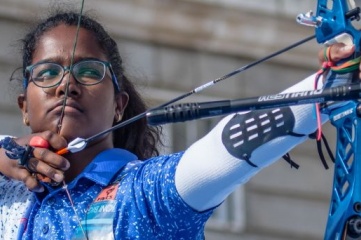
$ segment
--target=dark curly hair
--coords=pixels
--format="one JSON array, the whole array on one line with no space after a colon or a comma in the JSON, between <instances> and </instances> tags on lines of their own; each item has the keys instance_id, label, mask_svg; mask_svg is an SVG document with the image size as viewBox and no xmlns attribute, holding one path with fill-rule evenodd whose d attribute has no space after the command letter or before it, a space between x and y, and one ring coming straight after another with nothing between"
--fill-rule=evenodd
<instances>
[{"instance_id":1,"label":"dark curly hair","mask_svg":"<svg viewBox=\"0 0 361 240\"><path fill-rule=\"evenodd\" d=\"M22 41L23 46L22 50L23 58L23 74L25 77L25 68L31 64L33 53L36 48L37 43L43 34L59 25L63 24L71 26L76 26L81 16L80 27L93 33L112 66L114 72L123 91L127 92L129 96L129 101L123 116L123 121L131 118L143 112L147 109L146 104L140 96L132 82L126 77L116 42L112 39L99 22L86 15L81 15L71 11L64 11L58 10L58 11L36 25L25 37ZM143 118L125 127L118 129L113 133L113 139L114 147L126 149L137 155L139 159L146 159L159 154L156 144L161 143L160 139L161 131L161 127L152 127L147 124L146 119Z\"/></svg>"}]
</instances>

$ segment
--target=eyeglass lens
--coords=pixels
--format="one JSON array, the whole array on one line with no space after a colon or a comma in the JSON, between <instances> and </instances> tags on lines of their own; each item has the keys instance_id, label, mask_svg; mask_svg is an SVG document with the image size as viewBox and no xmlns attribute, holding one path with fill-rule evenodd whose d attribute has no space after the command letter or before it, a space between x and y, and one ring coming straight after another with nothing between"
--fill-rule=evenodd
<instances>
[{"instance_id":1,"label":"eyeglass lens","mask_svg":"<svg viewBox=\"0 0 361 240\"><path fill-rule=\"evenodd\" d=\"M62 79L66 70L67 71L69 70L58 64L54 63L41 63L34 66L31 73L31 77L35 84L41 87L49 87L57 85ZM75 79L80 83L86 85L93 85L98 83L105 77L106 67L104 63L96 61L84 61L78 63L74 65L71 71Z\"/></svg>"}]
</instances>

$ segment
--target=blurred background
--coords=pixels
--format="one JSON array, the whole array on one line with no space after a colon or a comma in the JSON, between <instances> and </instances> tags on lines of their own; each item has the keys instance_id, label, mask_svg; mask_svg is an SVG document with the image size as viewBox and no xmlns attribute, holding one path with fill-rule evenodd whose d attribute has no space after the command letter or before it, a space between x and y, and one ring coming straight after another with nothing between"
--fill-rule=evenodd
<instances>
[{"instance_id":1,"label":"blurred background","mask_svg":"<svg viewBox=\"0 0 361 240\"><path fill-rule=\"evenodd\" d=\"M293 0L156 0L85 0L85 9L97 18L117 41L125 63L126 72L133 79L150 106L155 106L189 91L194 88L206 83L313 34L314 29L299 25L295 21L296 15L315 9L316 1L306 0L301 1ZM323 239L327 219L333 172L332 167L326 171L319 160L314 139L310 140L290 152L292 159L300 165L300 170L295 170L282 160L262 171L228 198L207 224L206 240L232 240L239 239L250 240ZM0 134L19 136L30 131L23 126L16 100L20 88L15 81L9 82L12 72L21 65L20 47L19 42L28 28L35 20L47 15L50 9L61 2L69 2L79 10L82 1L12 0L0 0ZM279 92L318 70L317 52L322 47L314 40L295 49L255 67L185 100L188 102L243 98ZM182 150L209 131L220 118L216 118L183 123L165 125L167 146L163 149L164 153ZM333 147L335 131L327 124L324 130Z\"/></svg>"}]
</instances>

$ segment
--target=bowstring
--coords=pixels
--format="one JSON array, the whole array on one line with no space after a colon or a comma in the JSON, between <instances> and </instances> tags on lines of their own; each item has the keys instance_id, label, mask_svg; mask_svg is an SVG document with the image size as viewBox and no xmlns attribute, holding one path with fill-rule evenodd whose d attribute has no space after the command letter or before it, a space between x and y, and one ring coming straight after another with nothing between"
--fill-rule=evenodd
<instances>
[{"instance_id":1,"label":"bowstring","mask_svg":"<svg viewBox=\"0 0 361 240\"><path fill-rule=\"evenodd\" d=\"M70 61L70 68L67 80L66 79L65 87L64 100L62 106L61 112L57 125L57 133L60 134L65 113L65 108L69 93L69 88L70 80L72 73L72 68L74 63L75 53L78 41L78 37L80 29L80 26L84 8L85 0L82 0L80 9L78 19L75 37L73 45L73 48ZM81 223L81 221L78 213L76 209L67 184L66 183L64 179L63 181L63 185L62 187L66 193L68 198L70 202L71 208L72 208L76 218L76 220L85 238L88 239L87 235Z\"/></svg>"}]
</instances>

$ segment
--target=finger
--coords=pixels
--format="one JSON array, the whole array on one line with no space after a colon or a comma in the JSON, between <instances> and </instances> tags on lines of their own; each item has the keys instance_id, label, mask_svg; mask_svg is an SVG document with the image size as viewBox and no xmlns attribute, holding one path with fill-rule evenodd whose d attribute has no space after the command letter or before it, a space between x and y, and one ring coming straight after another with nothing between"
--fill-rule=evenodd
<instances>
[{"instance_id":1,"label":"finger","mask_svg":"<svg viewBox=\"0 0 361 240\"><path fill-rule=\"evenodd\" d=\"M342 43L338 43L328 47L323 50L319 51L319 53L318 55L320 64L322 65L322 63L326 61L337 62L352 55L355 50L355 46L353 45L346 45Z\"/></svg>"},{"instance_id":2,"label":"finger","mask_svg":"<svg viewBox=\"0 0 361 240\"><path fill-rule=\"evenodd\" d=\"M63 172L52 167L47 164L44 163L35 158L30 158L32 159L29 159L27 167L31 172L38 173L42 175L44 180L44 177L48 177L48 178L60 183L61 182L64 180L64 176Z\"/></svg>"},{"instance_id":3,"label":"finger","mask_svg":"<svg viewBox=\"0 0 361 240\"><path fill-rule=\"evenodd\" d=\"M331 59L330 60L334 62L337 62L352 55L355 50L355 46L353 45L335 45L331 47L330 54Z\"/></svg>"},{"instance_id":4,"label":"finger","mask_svg":"<svg viewBox=\"0 0 361 240\"><path fill-rule=\"evenodd\" d=\"M66 147L67 147L67 142L64 138L57 134L50 131L41 132L39 136L48 142L51 147L56 150L62 149Z\"/></svg>"},{"instance_id":5,"label":"finger","mask_svg":"<svg viewBox=\"0 0 361 240\"><path fill-rule=\"evenodd\" d=\"M36 178L36 177L31 174L26 170L24 169L20 169L19 172L19 178L23 183L24 181L25 186L31 191L36 192L43 192L44 190L44 188L39 182Z\"/></svg>"},{"instance_id":6,"label":"finger","mask_svg":"<svg viewBox=\"0 0 361 240\"><path fill-rule=\"evenodd\" d=\"M69 169L70 165L69 161L63 157L53 152L48 149L44 148L34 148L33 152L33 156L45 164L57 169L65 171Z\"/></svg>"}]
</instances>

